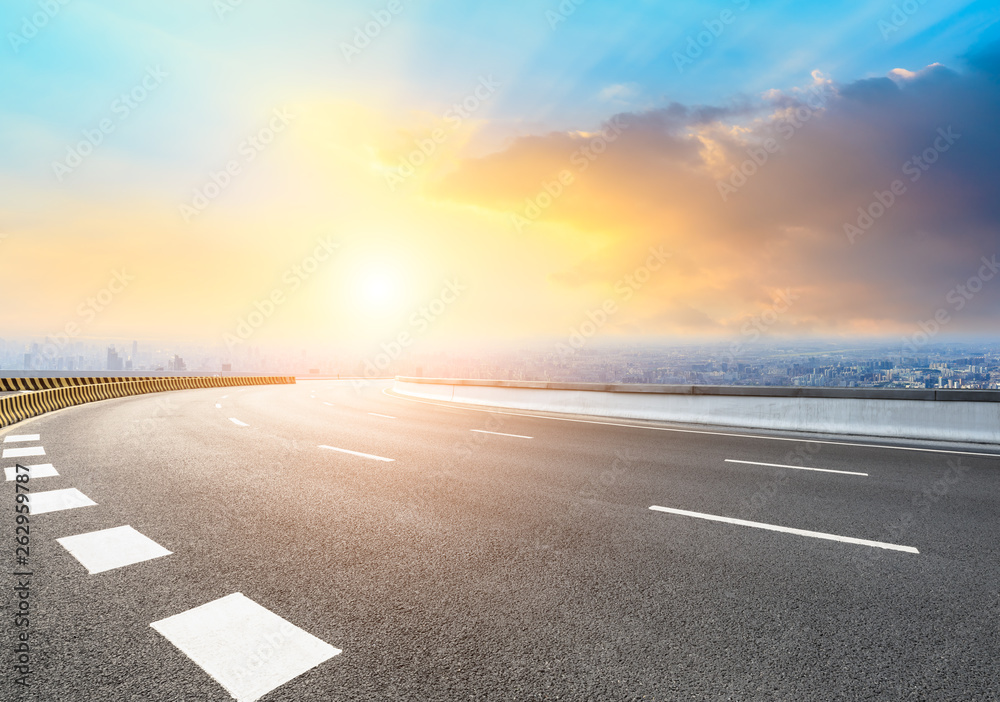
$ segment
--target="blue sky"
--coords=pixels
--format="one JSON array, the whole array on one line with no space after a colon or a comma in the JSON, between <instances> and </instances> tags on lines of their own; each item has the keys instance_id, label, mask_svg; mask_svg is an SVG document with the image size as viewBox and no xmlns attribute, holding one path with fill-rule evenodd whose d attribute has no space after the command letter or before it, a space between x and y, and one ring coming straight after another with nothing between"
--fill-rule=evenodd
<instances>
[{"instance_id":1,"label":"blue sky","mask_svg":"<svg viewBox=\"0 0 1000 702\"><path fill-rule=\"evenodd\" d=\"M953 67L983 33L995 36L1000 4L988 2L913 2L916 11L884 38L879 22L892 21L894 2L769 2L758 0L706 3L617 2L586 0L552 28L552 12L559 12L560 2L424 3L401 0L404 9L349 66L338 47L388 2L324 2L300 0L270 4L246 1L221 15L210 0L157 3L70 0L31 41L12 52L9 33L19 33L22 19L39 11L38 3L16 0L4 4L0 24L9 38L0 59L4 118L19 117L71 131L90 113L98 113L114 92L132 84L145 63L162 64L185 81L169 96L179 120L204 118L196 106L238 113L252 97L324 89L379 97L391 104L434 111L464 93L478 74L495 74L506 86L490 117L506 123L554 129L588 128L617 108L658 107L673 101L689 104L722 104L739 95L803 85L815 69L842 81L881 75L896 67L916 70L936 61ZM733 18L690 65L679 71L674 57L726 10ZM601 97L609 86L626 86L615 98Z\"/></svg>"},{"instance_id":2,"label":"blue sky","mask_svg":"<svg viewBox=\"0 0 1000 702\"><path fill-rule=\"evenodd\" d=\"M790 331L908 328L939 295L935 288L915 310L891 306L862 315L862 300L887 279L876 270L847 281L877 258L872 251L842 250L840 224L874 188L858 178L874 172L890 175L939 125L927 120L970 120L972 134L988 121L994 95L989 70L970 68L966 56L991 51L1000 37L998 2L802 2L743 0L698 3L526 0L503 2L181 0L139 3L129 0L7 0L0 14L0 230L12 232L5 251L36 260L36 242L59 242L62 287L24 309L22 326L74 305L90 284L76 262L109 269L125 260L147 270L148 290L99 322L126 336L152 306L183 331L190 300L219 299L219 309L197 309L201 333L211 337L260 290L288 248L331 228L358 242L358 269L370 270L388 246L399 248L398 277L417 282L400 299L419 295L456 271L477 282L466 321L454 320L455 330L478 328L470 319L503 319L502 334L537 334L555 319L574 320L653 240L653 233L689 248L688 283L651 288L632 318L618 317L623 333L661 333L696 322L709 331L733 329L771 300L785 277L809 287L797 274L808 256L841 257L839 312L806 311ZM748 196L708 223L704 215L720 208L715 183L767 129L781 103L818 79L839 97L755 186L774 198L769 213L732 214L754 201ZM992 152L967 137L936 172L942 195L915 197L894 242L924 235L910 225L934 217L968 236L968 256L990 255L984 236L993 216L978 188ZM564 198L542 218L530 244L508 221L577 146L618 113L643 119L619 154L596 165L572 198ZM177 213L274 113L287 105L298 119L193 225ZM397 192L384 179L437 125L448 134L429 165ZM54 165L105 119L114 127L82 165L64 177L54 178ZM454 133L441 117L486 78L501 85ZM726 255L749 243L773 281L738 279ZM965 195L982 210L960 226L947 187L961 166ZM754 110L721 110L713 123L678 120L670 105L734 108L746 104ZM295 322L316 329L332 306L326 298L303 303ZM164 256L163 241L203 251L203 264ZM855 174L834 161L861 139L877 145L854 160ZM875 78L876 110L846 87ZM508 274L520 270L520 311L510 314ZM344 51L380 15L384 23L366 45ZM220 271L234 250L251 275ZM896 106L901 95L927 116L926 125ZM800 186L810 195L800 203L781 202L779 195ZM120 96L137 89L143 98L124 115ZM785 250L790 231L800 238L797 262ZM916 214L916 202L941 204L936 215ZM915 266L931 271L942 254L931 252ZM836 250L819 255L812 247L824 236ZM147 90L138 88L151 70L163 77ZM666 191L686 192L686 201L667 203ZM965 259L947 265L952 278L964 271ZM324 290L346 295L331 274ZM865 246L899 249L873 237ZM31 277L30 266L5 272ZM924 71L939 63L951 72ZM463 249L471 230L479 239Z\"/></svg>"}]
</instances>

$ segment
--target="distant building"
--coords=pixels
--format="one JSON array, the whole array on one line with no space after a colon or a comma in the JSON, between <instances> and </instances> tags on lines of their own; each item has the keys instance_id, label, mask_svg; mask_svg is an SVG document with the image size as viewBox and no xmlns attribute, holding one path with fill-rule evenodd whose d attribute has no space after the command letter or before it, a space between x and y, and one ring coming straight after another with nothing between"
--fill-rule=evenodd
<instances>
[{"instance_id":1,"label":"distant building","mask_svg":"<svg viewBox=\"0 0 1000 702\"><path fill-rule=\"evenodd\" d=\"M106 369L109 371L119 371L124 369L124 361L118 354L114 346L109 346L107 352L107 358Z\"/></svg>"}]
</instances>

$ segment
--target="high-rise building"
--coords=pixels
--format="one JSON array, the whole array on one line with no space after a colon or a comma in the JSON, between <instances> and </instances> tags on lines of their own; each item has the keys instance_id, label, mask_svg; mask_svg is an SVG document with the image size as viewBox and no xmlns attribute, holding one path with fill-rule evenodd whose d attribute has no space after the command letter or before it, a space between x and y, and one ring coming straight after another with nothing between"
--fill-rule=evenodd
<instances>
[{"instance_id":1,"label":"high-rise building","mask_svg":"<svg viewBox=\"0 0 1000 702\"><path fill-rule=\"evenodd\" d=\"M124 369L123 359L119 356L113 345L108 347L107 356L107 370L112 371L118 371Z\"/></svg>"}]
</instances>

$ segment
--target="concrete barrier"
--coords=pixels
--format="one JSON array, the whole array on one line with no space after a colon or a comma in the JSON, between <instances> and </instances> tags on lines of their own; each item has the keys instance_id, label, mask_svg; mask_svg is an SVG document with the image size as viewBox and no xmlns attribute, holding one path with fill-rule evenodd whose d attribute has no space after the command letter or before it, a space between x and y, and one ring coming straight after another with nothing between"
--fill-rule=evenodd
<instances>
[{"instance_id":1,"label":"concrete barrier","mask_svg":"<svg viewBox=\"0 0 1000 702\"><path fill-rule=\"evenodd\" d=\"M992 391L817 388L788 387L621 385L412 378L396 377L394 392L410 397L494 407L746 428L912 439L925 439L1000 444L1000 392Z\"/></svg>"},{"instance_id":2,"label":"concrete barrier","mask_svg":"<svg viewBox=\"0 0 1000 702\"><path fill-rule=\"evenodd\" d=\"M14 378L0 379L0 387L6 390L27 391L15 395L0 397L0 427L5 427L28 418L66 407L117 397L186 389L274 384L295 384L295 378L283 376L256 376L214 377L191 377L111 378L104 377L58 378Z\"/></svg>"}]
</instances>

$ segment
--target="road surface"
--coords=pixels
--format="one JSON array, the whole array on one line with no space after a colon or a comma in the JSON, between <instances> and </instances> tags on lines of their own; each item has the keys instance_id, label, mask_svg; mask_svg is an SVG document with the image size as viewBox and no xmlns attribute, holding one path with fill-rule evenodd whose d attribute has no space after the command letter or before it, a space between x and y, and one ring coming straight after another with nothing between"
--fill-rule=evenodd
<instances>
[{"instance_id":1,"label":"road surface","mask_svg":"<svg viewBox=\"0 0 1000 702\"><path fill-rule=\"evenodd\" d=\"M123 398L64 410L0 430L5 465L52 465L31 479L30 556L29 625L14 626L19 593L5 587L4 700L230 700L228 689L265 700L628 700L999 699L1000 457L990 448L893 445L847 437L823 437L822 442L758 433L476 410L394 397L383 380L356 389L351 382L316 380L295 385L193 390ZM123 545L87 556L87 546L113 538L139 538L133 563L98 572L101 558L129 558ZM30 688L15 684L16 635L29 631ZM14 572L15 486L6 484L7 572ZM237 622L257 616L279 628L239 629ZM45 453L16 458L17 449L39 449Z\"/></svg>"}]
</instances>

